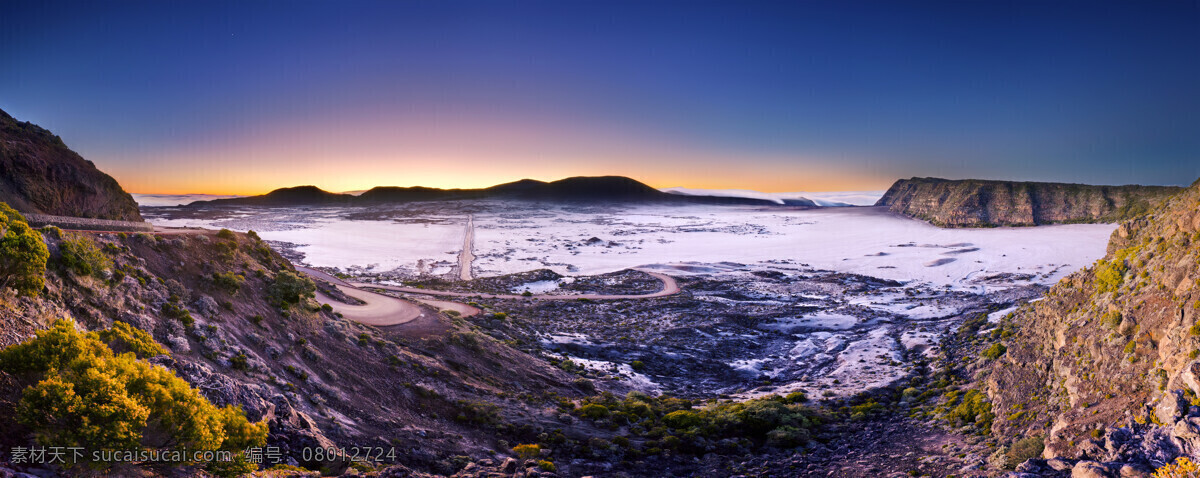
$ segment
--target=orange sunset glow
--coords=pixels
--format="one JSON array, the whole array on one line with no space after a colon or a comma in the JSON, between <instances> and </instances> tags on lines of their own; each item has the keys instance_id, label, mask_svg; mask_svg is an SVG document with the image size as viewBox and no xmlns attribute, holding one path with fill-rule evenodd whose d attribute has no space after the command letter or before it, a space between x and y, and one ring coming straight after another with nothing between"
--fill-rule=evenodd
<instances>
[{"instance_id":1,"label":"orange sunset glow","mask_svg":"<svg viewBox=\"0 0 1200 478\"><path fill-rule=\"evenodd\" d=\"M132 192L166 194L198 193L244 195L261 194L280 187L315 185L330 191L362 190L381 185L451 188L480 188L522 179L554 180L572 176L620 175L634 177L656 188L680 186L717 189L750 188L770 192L884 189L893 178L885 171L871 171L872 161L865 158L800 156L713 150L684 138L658 138L598 125L588 131L544 124L495 123L452 125L437 121L374 118L360 124L287 122L189 145L181 149L130 154L111 162L100 156L95 159Z\"/></svg>"}]
</instances>

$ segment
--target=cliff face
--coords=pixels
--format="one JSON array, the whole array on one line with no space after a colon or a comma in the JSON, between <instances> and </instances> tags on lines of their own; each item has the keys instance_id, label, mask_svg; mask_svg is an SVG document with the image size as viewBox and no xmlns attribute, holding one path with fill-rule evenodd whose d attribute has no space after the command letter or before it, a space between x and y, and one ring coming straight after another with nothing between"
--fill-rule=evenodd
<instances>
[{"instance_id":1,"label":"cliff face","mask_svg":"<svg viewBox=\"0 0 1200 478\"><path fill-rule=\"evenodd\" d=\"M1004 342L1008 352L986 369L987 390L997 416L992 430L998 437L1046 436L1046 456L1068 456L1104 461L1163 462L1200 449L1200 409L1190 405L1200 405L1200 292L1195 285L1200 281L1200 180L1145 215L1122 224L1112 236L1106 257L1092 267L1076 272L1052 288L1044 299L1021 308L1010 319L1020 330Z\"/></svg>"},{"instance_id":2,"label":"cliff face","mask_svg":"<svg viewBox=\"0 0 1200 478\"><path fill-rule=\"evenodd\" d=\"M54 215L131 221L142 221L137 204L113 178L97 169L93 163L84 159L65 145L59 137L44 129L30 123L18 121L0 110L0 202L7 203L19 211Z\"/></svg>"},{"instance_id":3,"label":"cliff face","mask_svg":"<svg viewBox=\"0 0 1200 478\"><path fill-rule=\"evenodd\" d=\"M933 178L914 178L897 181L876 204L897 213L924 220L941 227L1028 226L1057 223L1100 222L1116 222L1133 217L1148 211L1182 188L1153 186L1096 186L1076 184L974 180L949 180Z\"/></svg>"}]
</instances>

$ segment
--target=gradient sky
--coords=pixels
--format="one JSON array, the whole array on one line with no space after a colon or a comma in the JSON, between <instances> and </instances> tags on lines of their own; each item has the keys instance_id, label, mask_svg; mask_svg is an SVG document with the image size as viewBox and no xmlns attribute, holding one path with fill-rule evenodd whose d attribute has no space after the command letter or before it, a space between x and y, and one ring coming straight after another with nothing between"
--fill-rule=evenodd
<instances>
[{"instance_id":1,"label":"gradient sky","mask_svg":"<svg viewBox=\"0 0 1200 478\"><path fill-rule=\"evenodd\" d=\"M478 187L524 178L553 179L574 175L625 174L657 187L736 188L776 191L884 189L898 177L928 176L1108 183L1187 184L1200 177L1200 2L936 1L836 2L459 1L311 2L33 2L6 0L0 4L0 109L50 129L134 193L251 193L309 183L334 191L365 189L376 185Z\"/></svg>"}]
</instances>

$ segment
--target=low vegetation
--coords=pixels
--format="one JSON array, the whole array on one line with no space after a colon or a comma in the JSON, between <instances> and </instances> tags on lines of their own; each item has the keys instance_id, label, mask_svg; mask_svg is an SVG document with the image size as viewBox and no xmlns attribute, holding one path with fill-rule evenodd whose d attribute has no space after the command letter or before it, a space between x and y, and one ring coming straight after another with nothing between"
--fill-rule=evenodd
<instances>
[{"instance_id":1,"label":"low vegetation","mask_svg":"<svg viewBox=\"0 0 1200 478\"><path fill-rule=\"evenodd\" d=\"M1124 276L1128 269L1122 260L1106 261L1102 260L1097 263L1095 270L1095 274L1097 286L1097 291L1101 293L1116 291L1124 281Z\"/></svg>"},{"instance_id":2,"label":"low vegetation","mask_svg":"<svg viewBox=\"0 0 1200 478\"><path fill-rule=\"evenodd\" d=\"M627 427L628 435L615 437L612 443L624 443L628 453L634 455L654 455L668 449L676 453L701 455L711 452L734 452L762 447L792 448L809 443L815 430L826 420L818 411L803 404L806 398L801 392L782 397L777 395L741 402L714 402L698 405L689 400L665 396L654 397L638 392L631 392L623 399L608 393L586 399L576 410L570 402L560 404L560 408L572 408L571 413L604 426ZM641 441L641 447L634 446L635 441Z\"/></svg>"},{"instance_id":3,"label":"low vegetation","mask_svg":"<svg viewBox=\"0 0 1200 478\"><path fill-rule=\"evenodd\" d=\"M102 277L105 271L110 271L113 266L112 260L96 244L92 238L78 234L64 234L59 246L61 257L61 263L64 268L80 276L87 276Z\"/></svg>"},{"instance_id":4,"label":"low vegetation","mask_svg":"<svg viewBox=\"0 0 1200 478\"><path fill-rule=\"evenodd\" d=\"M308 278L290 271L284 270L277 274L274 281L268 288L268 298L276 305L283 308L299 303L305 299L315 297L316 284Z\"/></svg>"},{"instance_id":5,"label":"low vegetation","mask_svg":"<svg viewBox=\"0 0 1200 478\"><path fill-rule=\"evenodd\" d=\"M235 294L240 290L246 279L243 275L235 273L231 271L223 272L213 273L212 278L213 284L219 289L231 295Z\"/></svg>"},{"instance_id":6,"label":"low vegetation","mask_svg":"<svg viewBox=\"0 0 1200 478\"><path fill-rule=\"evenodd\" d=\"M1200 478L1200 466L1193 462L1187 457L1180 457L1173 463L1169 463L1157 469L1153 475L1154 478Z\"/></svg>"},{"instance_id":7,"label":"low vegetation","mask_svg":"<svg viewBox=\"0 0 1200 478\"><path fill-rule=\"evenodd\" d=\"M76 330L74 322L59 319L51 328L38 332L36 338L0 351L0 368L28 382L17 405L17 419L35 441L45 445L83 447L93 450L136 450L169 447L196 450L224 450L234 452L235 461L208 465L210 472L224 476L234 476L254 470L255 466L243 460L240 451L248 447L265 445L267 431L266 423L250 424L240 409L230 406L217 408L200 395L198 391L166 369L138 359L138 355L156 355L166 352L152 343L149 336L126 325L119 325L108 331L85 333ZM104 342L111 342L131 351L119 354Z\"/></svg>"},{"instance_id":8,"label":"low vegetation","mask_svg":"<svg viewBox=\"0 0 1200 478\"><path fill-rule=\"evenodd\" d=\"M28 226L23 216L4 203L0 203L0 289L11 288L24 295L35 296L43 289L45 281L44 277L49 254L48 249L40 234Z\"/></svg>"}]
</instances>

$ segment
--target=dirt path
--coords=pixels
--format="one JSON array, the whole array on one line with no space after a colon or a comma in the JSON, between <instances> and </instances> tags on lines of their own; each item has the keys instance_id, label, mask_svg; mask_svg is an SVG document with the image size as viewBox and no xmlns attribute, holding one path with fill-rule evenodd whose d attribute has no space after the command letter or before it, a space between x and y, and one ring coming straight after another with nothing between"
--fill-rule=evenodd
<instances>
[{"instance_id":1,"label":"dirt path","mask_svg":"<svg viewBox=\"0 0 1200 478\"><path fill-rule=\"evenodd\" d=\"M471 270L472 264L475 257L473 254L473 242L474 236L473 215L468 215L468 219L464 235L463 247L460 253L458 262L459 276L460 280L467 281L472 280Z\"/></svg>"},{"instance_id":2,"label":"dirt path","mask_svg":"<svg viewBox=\"0 0 1200 478\"><path fill-rule=\"evenodd\" d=\"M478 314L482 311L475 307L457 302L448 301L419 297L411 297L410 299L441 310L452 310L464 317L470 317Z\"/></svg>"},{"instance_id":3,"label":"dirt path","mask_svg":"<svg viewBox=\"0 0 1200 478\"><path fill-rule=\"evenodd\" d=\"M644 299L668 296L679 293L680 289L674 278L660 273L637 269L654 277L663 282L663 288L659 291L647 294L625 295L593 294L560 295L550 294L543 294L528 296L513 294L495 294L472 292L466 292L444 291L358 282L351 282L350 285L360 288L373 288L401 292L439 296L462 297L477 297L499 299L569 300L585 299L598 300Z\"/></svg>"},{"instance_id":4,"label":"dirt path","mask_svg":"<svg viewBox=\"0 0 1200 478\"><path fill-rule=\"evenodd\" d=\"M365 303L361 305L352 305L343 303L318 291L316 293L317 300L328 304L345 318L364 324L384 327L405 324L422 317L424 313L420 306L408 301L385 295L359 289L338 278L318 270L302 267L295 267L299 271L332 284L347 295Z\"/></svg>"},{"instance_id":5,"label":"dirt path","mask_svg":"<svg viewBox=\"0 0 1200 478\"><path fill-rule=\"evenodd\" d=\"M348 296L363 301L364 305L353 305L345 304L325 295L319 291L315 293L317 300L323 303L328 303L336 312L341 313L344 318L368 325L381 326L389 326L403 324L413 321L423 314L419 306L403 300L384 295L348 287L337 285L337 288Z\"/></svg>"}]
</instances>

